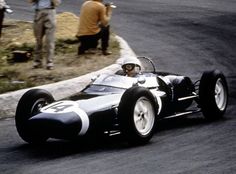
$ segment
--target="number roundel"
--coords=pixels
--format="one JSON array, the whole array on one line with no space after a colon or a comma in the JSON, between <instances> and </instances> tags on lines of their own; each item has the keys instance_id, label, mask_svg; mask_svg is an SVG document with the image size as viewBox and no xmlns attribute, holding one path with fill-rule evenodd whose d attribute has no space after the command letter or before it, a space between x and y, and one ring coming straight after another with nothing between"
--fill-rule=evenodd
<instances>
[{"instance_id":1,"label":"number roundel","mask_svg":"<svg viewBox=\"0 0 236 174\"><path fill-rule=\"evenodd\" d=\"M53 103L41 109L41 112L46 113L66 113L71 112L77 109L78 108L78 104L76 102L70 101L60 101Z\"/></svg>"}]
</instances>

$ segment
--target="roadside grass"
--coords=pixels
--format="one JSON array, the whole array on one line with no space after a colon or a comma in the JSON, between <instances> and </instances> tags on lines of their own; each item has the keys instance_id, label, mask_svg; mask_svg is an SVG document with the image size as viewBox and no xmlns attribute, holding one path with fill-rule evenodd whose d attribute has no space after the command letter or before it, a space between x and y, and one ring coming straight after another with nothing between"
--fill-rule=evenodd
<instances>
[{"instance_id":1,"label":"roadside grass","mask_svg":"<svg viewBox=\"0 0 236 174\"><path fill-rule=\"evenodd\" d=\"M33 57L35 42L32 29L32 23L30 22L11 20L5 20L2 37L0 41L0 94L7 92L21 89L31 87L52 83L76 77L83 75L87 73L101 69L115 62L119 57L119 44L115 37L114 33L111 34L110 43L109 47L113 54L104 57L99 49L92 53L87 53L80 56L77 55L78 43L77 38L75 37L78 25L79 18L73 14L65 12L67 13L62 13L57 16L57 23L56 44L54 61L55 67L53 70L46 70L45 67L41 69L32 69ZM28 61L21 62L13 61L13 52L17 50L24 51L32 54Z\"/></svg>"}]
</instances>

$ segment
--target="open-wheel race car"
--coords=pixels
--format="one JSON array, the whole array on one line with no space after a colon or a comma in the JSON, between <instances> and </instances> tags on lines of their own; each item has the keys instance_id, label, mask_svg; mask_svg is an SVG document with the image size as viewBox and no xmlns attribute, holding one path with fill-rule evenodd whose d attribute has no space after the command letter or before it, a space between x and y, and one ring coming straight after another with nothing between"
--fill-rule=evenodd
<instances>
[{"instance_id":1,"label":"open-wheel race car","mask_svg":"<svg viewBox=\"0 0 236 174\"><path fill-rule=\"evenodd\" d=\"M128 142L132 144L140 144L147 143L152 137L158 120L162 119L187 115L202 112L205 118L211 120L217 119L223 117L227 107L228 99L228 89L226 79L222 72L218 70L207 71L203 73L200 79L193 83L189 77L175 74L161 72L157 72L151 59L144 57L137 58L141 64L142 71L133 77L129 77L123 74L122 70L112 74L102 74L92 79L90 84L77 95L66 100L55 101L53 97L48 91L41 89L32 89L26 92L21 98L17 106L15 118L17 131L22 139L29 143L41 143L50 138L65 139L71 140L86 136L104 134L111 135L120 134Z\"/></svg>"}]
</instances>

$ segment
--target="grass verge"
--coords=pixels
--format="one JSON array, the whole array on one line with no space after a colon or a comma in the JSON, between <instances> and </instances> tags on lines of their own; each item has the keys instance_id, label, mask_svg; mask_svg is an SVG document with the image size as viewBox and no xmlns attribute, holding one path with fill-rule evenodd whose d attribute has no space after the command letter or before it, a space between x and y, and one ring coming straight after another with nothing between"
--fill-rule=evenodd
<instances>
[{"instance_id":1,"label":"grass verge","mask_svg":"<svg viewBox=\"0 0 236 174\"><path fill-rule=\"evenodd\" d=\"M33 52L35 44L32 28L32 23L30 22L11 20L5 20L2 37L0 41L0 94L25 88L47 84L56 82L80 76L90 72L98 70L107 66L115 62L119 57L119 44L115 38L114 34L111 35L110 43L109 47L113 54L108 56L103 56L100 50L96 50L95 52L82 55L78 57L77 53L78 43L75 35L77 30L79 18L71 13L62 13L57 16L57 26L56 41L55 56L54 60L55 68L49 71L44 68L40 69L32 69L32 64L33 56L30 57L28 61L18 62L14 59L13 52L17 50L28 52L33 55Z\"/></svg>"}]
</instances>

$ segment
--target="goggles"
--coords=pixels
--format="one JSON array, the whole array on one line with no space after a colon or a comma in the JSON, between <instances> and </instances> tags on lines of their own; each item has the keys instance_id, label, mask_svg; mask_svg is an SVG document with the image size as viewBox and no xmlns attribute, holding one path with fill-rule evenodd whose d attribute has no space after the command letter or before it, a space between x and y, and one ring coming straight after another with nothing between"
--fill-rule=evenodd
<instances>
[{"instance_id":1,"label":"goggles","mask_svg":"<svg viewBox=\"0 0 236 174\"><path fill-rule=\"evenodd\" d=\"M135 64L125 64L123 67L123 69L127 71L131 71L135 68Z\"/></svg>"}]
</instances>

